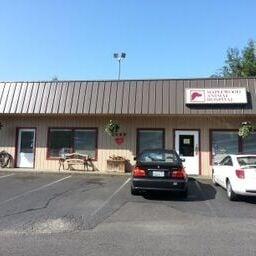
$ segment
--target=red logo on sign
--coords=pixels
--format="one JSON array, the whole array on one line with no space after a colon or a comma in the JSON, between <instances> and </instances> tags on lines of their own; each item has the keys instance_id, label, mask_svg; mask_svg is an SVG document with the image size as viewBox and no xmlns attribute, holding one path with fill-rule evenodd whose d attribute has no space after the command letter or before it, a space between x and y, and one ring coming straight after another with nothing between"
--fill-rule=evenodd
<instances>
[{"instance_id":1,"label":"red logo on sign","mask_svg":"<svg viewBox=\"0 0 256 256\"><path fill-rule=\"evenodd\" d=\"M192 102L195 98L203 96L202 95L202 94L198 92L193 92L191 96L191 98Z\"/></svg>"}]
</instances>

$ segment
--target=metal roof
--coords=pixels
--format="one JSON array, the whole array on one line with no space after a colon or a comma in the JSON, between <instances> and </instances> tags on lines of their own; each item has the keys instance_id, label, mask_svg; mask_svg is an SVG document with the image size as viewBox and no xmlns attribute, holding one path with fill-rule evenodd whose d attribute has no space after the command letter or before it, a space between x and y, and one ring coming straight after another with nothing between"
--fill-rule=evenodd
<instances>
[{"instance_id":1,"label":"metal roof","mask_svg":"<svg viewBox=\"0 0 256 256\"><path fill-rule=\"evenodd\" d=\"M200 115L204 114L209 115L221 114L225 115L230 114L256 114L256 78L246 78L217 79L213 78L211 79L168 79L146 80L80 81L56 81L34 82L0 82L0 114L114 114L137 115L174 115L191 114ZM246 87L248 95L248 104L244 105L208 106L186 106L184 98L185 88L222 88L224 87Z\"/></svg>"}]
</instances>

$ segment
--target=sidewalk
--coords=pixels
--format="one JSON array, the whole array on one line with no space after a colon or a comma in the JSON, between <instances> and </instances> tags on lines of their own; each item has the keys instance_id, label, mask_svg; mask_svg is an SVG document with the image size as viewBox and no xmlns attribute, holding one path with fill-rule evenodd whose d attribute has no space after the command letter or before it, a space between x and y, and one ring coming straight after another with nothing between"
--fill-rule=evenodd
<instances>
[{"instance_id":1,"label":"sidewalk","mask_svg":"<svg viewBox=\"0 0 256 256\"><path fill-rule=\"evenodd\" d=\"M77 174L90 175L109 176L129 176L132 174L127 172L125 173L116 172L104 171L106 172L100 171L92 171L72 170L48 170L41 170L25 168L0 168L0 172L12 172L31 173L35 173L62 174ZM208 180L212 178L210 176L194 175L189 175L190 178L205 180Z\"/></svg>"}]
</instances>

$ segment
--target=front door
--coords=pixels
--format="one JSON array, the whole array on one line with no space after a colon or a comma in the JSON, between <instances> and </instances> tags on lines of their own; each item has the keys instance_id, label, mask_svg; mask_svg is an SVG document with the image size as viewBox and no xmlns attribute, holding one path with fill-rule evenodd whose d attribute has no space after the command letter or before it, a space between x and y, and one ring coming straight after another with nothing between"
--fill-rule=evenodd
<instances>
[{"instance_id":1,"label":"front door","mask_svg":"<svg viewBox=\"0 0 256 256\"><path fill-rule=\"evenodd\" d=\"M187 174L192 175L199 175L199 153L200 155L199 148L199 131L189 130L176 130L175 133L175 149L179 155L184 160L183 164L185 168Z\"/></svg>"},{"instance_id":2,"label":"front door","mask_svg":"<svg viewBox=\"0 0 256 256\"><path fill-rule=\"evenodd\" d=\"M35 129L25 128L20 128L18 131L18 135L17 154L17 167L26 168L34 168L35 148Z\"/></svg>"}]
</instances>

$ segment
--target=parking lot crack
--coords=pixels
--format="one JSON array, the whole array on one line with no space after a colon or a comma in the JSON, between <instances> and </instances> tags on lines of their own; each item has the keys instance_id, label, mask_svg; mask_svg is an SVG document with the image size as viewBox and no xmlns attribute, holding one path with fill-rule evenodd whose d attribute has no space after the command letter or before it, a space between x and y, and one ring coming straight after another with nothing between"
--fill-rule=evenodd
<instances>
[{"instance_id":1,"label":"parking lot crack","mask_svg":"<svg viewBox=\"0 0 256 256\"><path fill-rule=\"evenodd\" d=\"M7 215L0 216L0 218L3 218L16 215L27 213L29 212L42 210L48 208L48 207L52 201L70 191L68 190L64 191L60 193L57 193L46 201L46 202L43 206L34 208L30 208L22 211L16 212L9 214L5 214Z\"/></svg>"}]
</instances>

